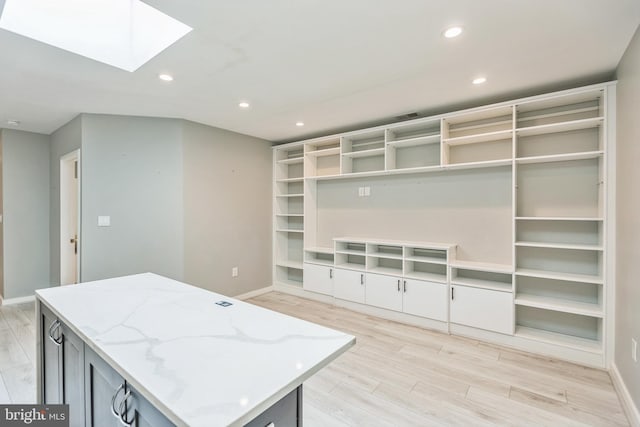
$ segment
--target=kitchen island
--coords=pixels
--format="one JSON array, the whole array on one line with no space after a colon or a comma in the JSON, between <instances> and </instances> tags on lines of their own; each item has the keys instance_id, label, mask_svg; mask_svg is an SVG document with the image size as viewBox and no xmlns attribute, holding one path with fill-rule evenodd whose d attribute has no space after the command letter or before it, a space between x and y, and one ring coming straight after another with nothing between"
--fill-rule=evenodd
<instances>
[{"instance_id":1,"label":"kitchen island","mask_svg":"<svg viewBox=\"0 0 640 427\"><path fill-rule=\"evenodd\" d=\"M354 344L355 337L153 274L148 273L75 285L40 290L36 292L38 401L44 403L69 403L71 426L107 426L114 425L155 426L234 426L301 425L302 383Z\"/></svg>"}]
</instances>

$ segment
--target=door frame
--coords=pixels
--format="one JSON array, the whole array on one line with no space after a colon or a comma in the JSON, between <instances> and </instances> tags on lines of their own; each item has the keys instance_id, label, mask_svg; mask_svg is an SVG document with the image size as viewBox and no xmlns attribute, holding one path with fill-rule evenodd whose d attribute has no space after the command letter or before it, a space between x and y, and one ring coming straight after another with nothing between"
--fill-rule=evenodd
<instances>
[{"instance_id":1,"label":"door frame","mask_svg":"<svg viewBox=\"0 0 640 427\"><path fill-rule=\"evenodd\" d=\"M67 240L70 234L67 226L64 220L67 215L67 210L69 194L65 179L65 172L69 172L72 167L74 161L77 161L77 214L76 234L78 237L78 245L76 269L76 280L79 284L81 280L81 246L82 242L81 233L81 154L80 149L75 150L60 157L60 171L59 175L60 183L60 216L59 220L60 230L60 284L62 285L66 266L69 260L65 253L65 249L67 249Z\"/></svg>"}]
</instances>

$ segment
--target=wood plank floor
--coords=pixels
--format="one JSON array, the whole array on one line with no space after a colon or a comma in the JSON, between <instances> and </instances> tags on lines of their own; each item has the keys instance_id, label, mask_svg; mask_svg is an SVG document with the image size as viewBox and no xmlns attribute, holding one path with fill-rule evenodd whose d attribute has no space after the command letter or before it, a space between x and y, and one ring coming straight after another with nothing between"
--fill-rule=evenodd
<instances>
[{"instance_id":1,"label":"wood plank floor","mask_svg":"<svg viewBox=\"0 0 640 427\"><path fill-rule=\"evenodd\" d=\"M0 402L7 403L35 403L35 341L35 307L34 302L14 305L0 306Z\"/></svg>"},{"instance_id":2,"label":"wood plank floor","mask_svg":"<svg viewBox=\"0 0 640 427\"><path fill-rule=\"evenodd\" d=\"M607 373L552 359L531 355L476 341L392 322L309 300L275 292L250 299L251 303L353 334L358 338L355 346L305 383L304 406L304 426L487 426L502 425L525 426L627 426L628 422ZM35 401L35 341L34 304L30 303L10 306L0 306L0 403L31 403Z\"/></svg>"},{"instance_id":3,"label":"wood plank floor","mask_svg":"<svg viewBox=\"0 0 640 427\"><path fill-rule=\"evenodd\" d=\"M251 303L355 335L357 344L304 384L304 412L305 426L488 426L501 425L524 426L625 426L629 425L607 372L475 341L381 319L325 304L281 293L273 292L249 299Z\"/></svg>"}]
</instances>

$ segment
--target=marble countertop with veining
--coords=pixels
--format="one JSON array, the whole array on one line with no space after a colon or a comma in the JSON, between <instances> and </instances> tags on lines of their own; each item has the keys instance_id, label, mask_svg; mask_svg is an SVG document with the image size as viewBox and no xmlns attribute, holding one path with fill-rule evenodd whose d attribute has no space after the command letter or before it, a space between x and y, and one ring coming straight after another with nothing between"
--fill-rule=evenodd
<instances>
[{"instance_id":1,"label":"marble countertop with veining","mask_svg":"<svg viewBox=\"0 0 640 427\"><path fill-rule=\"evenodd\" d=\"M37 290L37 297L170 420L178 425L199 426L242 425L258 415L354 344L354 337L340 332L153 274L147 273L75 285ZM230 307L222 307L214 303L221 300L232 302Z\"/></svg>"}]
</instances>

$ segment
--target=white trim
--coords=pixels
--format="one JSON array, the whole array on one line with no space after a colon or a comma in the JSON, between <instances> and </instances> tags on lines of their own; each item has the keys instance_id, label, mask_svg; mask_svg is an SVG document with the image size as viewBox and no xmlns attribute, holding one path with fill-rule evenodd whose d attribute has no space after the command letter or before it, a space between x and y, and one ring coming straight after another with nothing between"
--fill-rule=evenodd
<instances>
[{"instance_id":1,"label":"white trim","mask_svg":"<svg viewBox=\"0 0 640 427\"><path fill-rule=\"evenodd\" d=\"M634 427L640 427L640 412L633 401L631 396L621 376L616 364L615 362L611 364L611 368L609 372L615 389L618 395L631 426Z\"/></svg>"},{"instance_id":2,"label":"white trim","mask_svg":"<svg viewBox=\"0 0 640 427\"><path fill-rule=\"evenodd\" d=\"M240 295L234 296L235 299L242 300L246 300L266 293L271 292L274 290L274 286L269 286L262 288L251 291Z\"/></svg>"},{"instance_id":3,"label":"white trim","mask_svg":"<svg viewBox=\"0 0 640 427\"><path fill-rule=\"evenodd\" d=\"M1 305L12 305L30 302L35 301L35 295L34 295L29 296L12 298L1 300L0 306Z\"/></svg>"}]
</instances>

